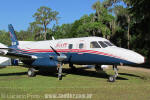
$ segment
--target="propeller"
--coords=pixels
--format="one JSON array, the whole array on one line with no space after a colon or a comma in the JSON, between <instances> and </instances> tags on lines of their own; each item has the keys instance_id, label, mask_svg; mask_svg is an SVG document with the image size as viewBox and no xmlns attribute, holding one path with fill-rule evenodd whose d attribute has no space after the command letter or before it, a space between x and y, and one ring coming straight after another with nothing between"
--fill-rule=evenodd
<instances>
[{"instance_id":1,"label":"propeller","mask_svg":"<svg viewBox=\"0 0 150 100\"><path fill-rule=\"evenodd\" d=\"M53 51L59 56L60 56L60 52L59 54L52 46L50 46Z\"/></svg>"},{"instance_id":2,"label":"propeller","mask_svg":"<svg viewBox=\"0 0 150 100\"><path fill-rule=\"evenodd\" d=\"M62 70L63 66L62 65L63 61L67 58L67 56L61 53L59 53L51 46L50 46L53 51L54 51L57 56L58 64L58 79L61 80L62 80Z\"/></svg>"}]
</instances>

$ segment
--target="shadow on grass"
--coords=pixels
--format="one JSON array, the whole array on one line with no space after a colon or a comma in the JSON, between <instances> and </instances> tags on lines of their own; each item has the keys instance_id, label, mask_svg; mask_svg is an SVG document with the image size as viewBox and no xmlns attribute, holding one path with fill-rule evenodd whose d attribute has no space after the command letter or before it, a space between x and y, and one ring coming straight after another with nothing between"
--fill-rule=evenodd
<instances>
[{"instance_id":1,"label":"shadow on grass","mask_svg":"<svg viewBox=\"0 0 150 100\"><path fill-rule=\"evenodd\" d=\"M58 77L58 75L56 71L54 72L49 72L43 71L39 71L35 74L48 77ZM62 75L64 77L67 75Z\"/></svg>"},{"instance_id":2,"label":"shadow on grass","mask_svg":"<svg viewBox=\"0 0 150 100\"><path fill-rule=\"evenodd\" d=\"M6 68L7 67L2 67L4 66L0 67L0 69Z\"/></svg>"},{"instance_id":3,"label":"shadow on grass","mask_svg":"<svg viewBox=\"0 0 150 100\"><path fill-rule=\"evenodd\" d=\"M76 71L72 71L71 69L64 69L64 73L77 75L84 76L92 77L101 78L108 79L110 75L109 75L104 71L99 72L88 70L84 70L88 68L86 68L80 67L82 68L77 68ZM118 76L117 79L120 80L128 80L128 79Z\"/></svg>"},{"instance_id":4,"label":"shadow on grass","mask_svg":"<svg viewBox=\"0 0 150 100\"><path fill-rule=\"evenodd\" d=\"M140 77L140 76L132 74L124 73L120 73L118 74L123 75L135 77Z\"/></svg>"},{"instance_id":5,"label":"shadow on grass","mask_svg":"<svg viewBox=\"0 0 150 100\"><path fill-rule=\"evenodd\" d=\"M77 75L81 76L85 76L92 77L101 78L108 79L109 76L106 72L102 71L103 72L98 72L90 70L85 70L88 68L84 68L83 67L79 68L75 69L77 70L72 70L68 68L63 68L63 77L65 77L69 74ZM56 77L57 79L58 75L57 71L53 71L49 72L46 71L42 72L43 71L39 71L35 73L38 75L49 77ZM27 72L18 72L14 73L0 73L0 76L14 76L27 75ZM122 73L118 73L121 75L126 75L134 77L141 77L133 74ZM129 79L125 78L119 76L118 75L117 80L127 80Z\"/></svg>"},{"instance_id":6,"label":"shadow on grass","mask_svg":"<svg viewBox=\"0 0 150 100\"><path fill-rule=\"evenodd\" d=\"M28 73L26 72L17 72L15 73L0 73L0 76L15 76L26 75Z\"/></svg>"},{"instance_id":7,"label":"shadow on grass","mask_svg":"<svg viewBox=\"0 0 150 100\"><path fill-rule=\"evenodd\" d=\"M72 70L68 68L63 68L63 77L65 77L69 74L77 75L81 76L85 76L92 77L101 78L108 79L109 75L105 72L104 71L100 72L93 71L89 70L85 70L90 68L86 68L80 67L82 68L77 68L76 70ZM56 77L57 78L58 77L58 73L56 72L57 71L53 72L40 71L36 74L39 75L50 77ZM128 80L128 79L121 77L118 76L117 79L120 80Z\"/></svg>"}]
</instances>

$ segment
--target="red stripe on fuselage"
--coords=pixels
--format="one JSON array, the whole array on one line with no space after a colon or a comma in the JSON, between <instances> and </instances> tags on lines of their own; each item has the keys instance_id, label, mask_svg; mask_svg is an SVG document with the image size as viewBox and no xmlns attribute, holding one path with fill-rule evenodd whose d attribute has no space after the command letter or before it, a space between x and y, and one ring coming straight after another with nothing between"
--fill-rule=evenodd
<instances>
[{"instance_id":1,"label":"red stripe on fuselage","mask_svg":"<svg viewBox=\"0 0 150 100\"><path fill-rule=\"evenodd\" d=\"M97 54L107 56L117 58L122 59L124 58L118 57L120 56L115 56L115 55L102 52L98 51L91 50L77 49L56 49L57 52L61 52L66 53L71 52L82 53L86 53ZM45 53L51 52L55 52L51 49L29 49L31 50L27 49L29 50L19 48L23 51L26 51L26 53L42 53L47 52ZM124 59L124 60L125 60L126 59Z\"/></svg>"}]
</instances>

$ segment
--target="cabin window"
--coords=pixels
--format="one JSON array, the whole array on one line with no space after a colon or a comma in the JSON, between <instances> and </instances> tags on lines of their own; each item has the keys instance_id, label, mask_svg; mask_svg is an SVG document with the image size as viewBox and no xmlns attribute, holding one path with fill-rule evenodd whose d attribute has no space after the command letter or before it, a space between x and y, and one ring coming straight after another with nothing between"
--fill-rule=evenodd
<instances>
[{"instance_id":1,"label":"cabin window","mask_svg":"<svg viewBox=\"0 0 150 100\"><path fill-rule=\"evenodd\" d=\"M99 44L98 45L97 41L94 41L90 43L90 48L101 48Z\"/></svg>"},{"instance_id":2,"label":"cabin window","mask_svg":"<svg viewBox=\"0 0 150 100\"><path fill-rule=\"evenodd\" d=\"M72 49L73 48L73 44L69 44L68 49Z\"/></svg>"},{"instance_id":3,"label":"cabin window","mask_svg":"<svg viewBox=\"0 0 150 100\"><path fill-rule=\"evenodd\" d=\"M82 49L84 46L84 44L82 43L79 44L79 49Z\"/></svg>"},{"instance_id":4,"label":"cabin window","mask_svg":"<svg viewBox=\"0 0 150 100\"><path fill-rule=\"evenodd\" d=\"M105 42L99 41L99 44L102 45L100 46L104 48L108 46L104 43Z\"/></svg>"}]
</instances>

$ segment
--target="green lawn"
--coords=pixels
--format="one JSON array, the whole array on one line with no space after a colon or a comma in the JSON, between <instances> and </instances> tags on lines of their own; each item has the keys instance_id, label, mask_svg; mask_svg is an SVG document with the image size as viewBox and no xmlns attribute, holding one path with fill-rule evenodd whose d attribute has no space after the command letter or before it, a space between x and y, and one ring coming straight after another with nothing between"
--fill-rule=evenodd
<instances>
[{"instance_id":1,"label":"green lawn","mask_svg":"<svg viewBox=\"0 0 150 100\"><path fill-rule=\"evenodd\" d=\"M39 74L35 77L29 77L26 75L27 69L26 68L10 66L10 67L0 69L0 100L50 100L45 97L47 95L59 95L59 96L64 94L75 95L73 100L150 100L150 71L144 72L146 71L138 70L132 70L124 69L120 68L119 73L120 73L118 78L116 82L114 83L107 82L108 75L104 73L96 73L93 69L89 70L78 69L77 72L73 73L68 69L66 68L64 71L64 76L62 81L57 80L57 74L53 73L52 75L52 73L48 75L47 74L43 75ZM86 94L91 95L91 97L83 99L82 97L78 98L74 98L80 95L88 95ZM108 74L112 74L114 72L110 69L105 70ZM60 100L66 100L66 98L60 98L62 99L57 99ZM67 99L70 100L70 98Z\"/></svg>"}]
</instances>

